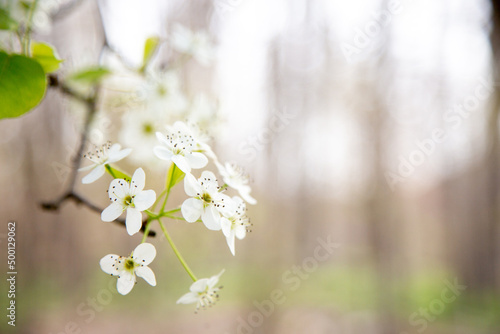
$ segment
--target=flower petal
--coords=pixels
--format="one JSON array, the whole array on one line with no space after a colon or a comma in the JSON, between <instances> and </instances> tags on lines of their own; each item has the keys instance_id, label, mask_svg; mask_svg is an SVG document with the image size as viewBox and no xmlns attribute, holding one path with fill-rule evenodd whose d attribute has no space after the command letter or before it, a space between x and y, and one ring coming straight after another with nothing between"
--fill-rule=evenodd
<instances>
[{"instance_id":1,"label":"flower petal","mask_svg":"<svg viewBox=\"0 0 500 334\"><path fill-rule=\"evenodd\" d=\"M129 207L128 209L127 207L126 224L126 228L129 235L132 235L136 233L141 229L142 225L142 217L141 213L138 209Z\"/></svg>"},{"instance_id":2,"label":"flower petal","mask_svg":"<svg viewBox=\"0 0 500 334\"><path fill-rule=\"evenodd\" d=\"M179 304L186 304L197 303L198 301L198 295L194 293L190 292L185 294L178 299L176 303Z\"/></svg>"},{"instance_id":3,"label":"flower petal","mask_svg":"<svg viewBox=\"0 0 500 334\"><path fill-rule=\"evenodd\" d=\"M203 213L202 214L202 220L206 227L211 230L215 230L216 231L221 229L221 225L220 221L221 217L220 214L215 207L211 206L210 207L206 207Z\"/></svg>"},{"instance_id":4,"label":"flower petal","mask_svg":"<svg viewBox=\"0 0 500 334\"><path fill-rule=\"evenodd\" d=\"M178 132L179 131L186 134L192 135L191 131L185 123L185 122L180 121L176 121L173 125L172 127L174 132Z\"/></svg>"},{"instance_id":5,"label":"flower petal","mask_svg":"<svg viewBox=\"0 0 500 334\"><path fill-rule=\"evenodd\" d=\"M188 196L195 196L202 193L204 191L203 190L200 184L192 174L186 174L184 180L184 189L185 191Z\"/></svg>"},{"instance_id":6,"label":"flower petal","mask_svg":"<svg viewBox=\"0 0 500 334\"><path fill-rule=\"evenodd\" d=\"M130 190L129 187L129 183L126 181L122 179L115 179L111 181L108 191L108 194L111 200L116 200L114 199L120 200L124 198L128 195Z\"/></svg>"},{"instance_id":7,"label":"flower petal","mask_svg":"<svg viewBox=\"0 0 500 334\"><path fill-rule=\"evenodd\" d=\"M214 173L210 171L203 171L201 175L201 179L210 179L212 181L217 181L217 179Z\"/></svg>"},{"instance_id":8,"label":"flower petal","mask_svg":"<svg viewBox=\"0 0 500 334\"><path fill-rule=\"evenodd\" d=\"M208 287L211 289L217 285L221 275L225 272L225 269L222 269L220 273L216 275L211 277L208 281Z\"/></svg>"},{"instance_id":9,"label":"flower petal","mask_svg":"<svg viewBox=\"0 0 500 334\"><path fill-rule=\"evenodd\" d=\"M164 134L160 132L156 132L156 136L159 142L167 146L168 147L170 147L170 143L169 141Z\"/></svg>"},{"instance_id":10,"label":"flower petal","mask_svg":"<svg viewBox=\"0 0 500 334\"><path fill-rule=\"evenodd\" d=\"M92 169L96 167L96 164L93 164L91 165L79 168L78 171L87 171Z\"/></svg>"},{"instance_id":11,"label":"flower petal","mask_svg":"<svg viewBox=\"0 0 500 334\"><path fill-rule=\"evenodd\" d=\"M135 275L131 274L130 273L125 271L126 272L122 272L122 275L118 278L117 285L117 289L120 294L125 295L129 293L135 285L136 279Z\"/></svg>"},{"instance_id":12,"label":"flower petal","mask_svg":"<svg viewBox=\"0 0 500 334\"><path fill-rule=\"evenodd\" d=\"M236 238L240 239L240 240L245 238L246 234L246 227L241 225L237 225L234 229L235 234Z\"/></svg>"},{"instance_id":13,"label":"flower petal","mask_svg":"<svg viewBox=\"0 0 500 334\"><path fill-rule=\"evenodd\" d=\"M117 271L116 263L118 258L120 258L120 256L115 254L109 254L105 256L100 260L100 266L103 271L108 274L112 275L116 275Z\"/></svg>"},{"instance_id":14,"label":"flower petal","mask_svg":"<svg viewBox=\"0 0 500 334\"><path fill-rule=\"evenodd\" d=\"M154 190L145 190L147 191L142 191L136 195L133 201L133 202L135 206L138 210L143 211L147 209L153 205L156 199L156 194Z\"/></svg>"},{"instance_id":15,"label":"flower petal","mask_svg":"<svg viewBox=\"0 0 500 334\"><path fill-rule=\"evenodd\" d=\"M181 155L173 155L171 159L176 165L180 170L187 174L191 172L191 167L185 157Z\"/></svg>"},{"instance_id":16,"label":"flower petal","mask_svg":"<svg viewBox=\"0 0 500 334\"><path fill-rule=\"evenodd\" d=\"M224 236L228 237L229 236L231 232L231 228L232 224L226 217L222 217L220 221L221 225L222 233L223 231Z\"/></svg>"},{"instance_id":17,"label":"flower petal","mask_svg":"<svg viewBox=\"0 0 500 334\"><path fill-rule=\"evenodd\" d=\"M241 186L238 190L241 197L248 203L252 205L255 205L257 202L257 200L253 198L250 194L251 190L250 186Z\"/></svg>"},{"instance_id":18,"label":"flower petal","mask_svg":"<svg viewBox=\"0 0 500 334\"><path fill-rule=\"evenodd\" d=\"M230 217L234 215L237 209L237 203L230 197L224 194L222 194L218 193L215 200L218 203L222 204L217 207L217 210L227 217Z\"/></svg>"},{"instance_id":19,"label":"flower petal","mask_svg":"<svg viewBox=\"0 0 500 334\"><path fill-rule=\"evenodd\" d=\"M193 152L191 153L186 155L185 157L188 163L191 167L192 168L197 169L205 167L208 163L208 158L203 154L199 152Z\"/></svg>"},{"instance_id":20,"label":"flower petal","mask_svg":"<svg viewBox=\"0 0 500 334\"><path fill-rule=\"evenodd\" d=\"M187 221L191 223L196 221L199 218L203 211L203 204L201 200L193 198L190 198L186 200L182 203L181 210L183 216L186 220Z\"/></svg>"},{"instance_id":21,"label":"flower petal","mask_svg":"<svg viewBox=\"0 0 500 334\"><path fill-rule=\"evenodd\" d=\"M171 160L173 155L172 151L162 146L155 146L153 149L154 154L160 159L169 161L170 160Z\"/></svg>"},{"instance_id":22,"label":"flower petal","mask_svg":"<svg viewBox=\"0 0 500 334\"><path fill-rule=\"evenodd\" d=\"M113 163L121 160L128 156L132 151L132 148L128 148L120 151L117 151L109 152L107 163ZM116 145L119 145L117 144L116 144L112 146L110 150Z\"/></svg>"},{"instance_id":23,"label":"flower petal","mask_svg":"<svg viewBox=\"0 0 500 334\"><path fill-rule=\"evenodd\" d=\"M140 192L144 189L145 183L145 173L143 169L142 168L138 168L133 174L130 186L130 195L134 195Z\"/></svg>"},{"instance_id":24,"label":"flower petal","mask_svg":"<svg viewBox=\"0 0 500 334\"><path fill-rule=\"evenodd\" d=\"M234 231L231 231L229 235L230 236L226 236L226 240L229 248L233 256L235 256L235 235Z\"/></svg>"},{"instance_id":25,"label":"flower petal","mask_svg":"<svg viewBox=\"0 0 500 334\"><path fill-rule=\"evenodd\" d=\"M106 208L105 208L101 214L101 219L106 222L110 222L115 220L116 219L122 214L125 209L121 204L114 202L113 202Z\"/></svg>"},{"instance_id":26,"label":"flower petal","mask_svg":"<svg viewBox=\"0 0 500 334\"><path fill-rule=\"evenodd\" d=\"M203 188L212 196L210 197L216 197L219 195L219 191L218 182L216 177L215 174L209 171L203 171L203 172L199 180L199 182L203 184Z\"/></svg>"},{"instance_id":27,"label":"flower petal","mask_svg":"<svg viewBox=\"0 0 500 334\"><path fill-rule=\"evenodd\" d=\"M203 279L199 279L190 286L190 291L193 292L199 293L200 292L204 292L208 286L209 279L207 278L201 278Z\"/></svg>"},{"instance_id":28,"label":"flower petal","mask_svg":"<svg viewBox=\"0 0 500 334\"><path fill-rule=\"evenodd\" d=\"M156 255L156 251L155 246L149 243L142 243L136 247L133 252L133 258L136 263L145 265L149 265L154 259Z\"/></svg>"},{"instance_id":29,"label":"flower petal","mask_svg":"<svg viewBox=\"0 0 500 334\"><path fill-rule=\"evenodd\" d=\"M137 268L136 267L135 272L138 277L142 277L146 282L152 286L156 286L156 281L154 273L149 267L145 266L141 266Z\"/></svg>"},{"instance_id":30,"label":"flower petal","mask_svg":"<svg viewBox=\"0 0 500 334\"><path fill-rule=\"evenodd\" d=\"M96 165L94 169L82 179L82 183L84 184L88 184L92 183L101 177L105 174L105 167L102 165Z\"/></svg>"}]
</instances>

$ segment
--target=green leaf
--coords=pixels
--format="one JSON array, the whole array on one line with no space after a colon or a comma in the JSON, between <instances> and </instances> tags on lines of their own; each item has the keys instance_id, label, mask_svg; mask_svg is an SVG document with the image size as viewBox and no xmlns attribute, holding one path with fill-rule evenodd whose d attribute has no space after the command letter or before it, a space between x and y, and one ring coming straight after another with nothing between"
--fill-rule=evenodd
<instances>
[{"instance_id":1,"label":"green leaf","mask_svg":"<svg viewBox=\"0 0 500 334\"><path fill-rule=\"evenodd\" d=\"M144 70L151 59L158 48L159 43L160 41L159 37L155 36L152 36L147 39L145 43L144 49L143 60L143 64L140 71L144 71Z\"/></svg>"},{"instance_id":2,"label":"green leaf","mask_svg":"<svg viewBox=\"0 0 500 334\"><path fill-rule=\"evenodd\" d=\"M8 55L7 53L0 51L0 118L8 118L17 117L29 111L39 104L45 94L46 86L46 78L42 67L37 61L21 55Z\"/></svg>"},{"instance_id":3,"label":"green leaf","mask_svg":"<svg viewBox=\"0 0 500 334\"><path fill-rule=\"evenodd\" d=\"M2 8L0 8L0 30L16 30L18 26L18 23L10 16L8 11Z\"/></svg>"},{"instance_id":4,"label":"green leaf","mask_svg":"<svg viewBox=\"0 0 500 334\"><path fill-rule=\"evenodd\" d=\"M92 84L96 84L106 76L112 72L103 67L91 67L73 74L67 79L73 81L77 81L81 83Z\"/></svg>"},{"instance_id":5,"label":"green leaf","mask_svg":"<svg viewBox=\"0 0 500 334\"><path fill-rule=\"evenodd\" d=\"M168 172L166 183L166 187L169 192L171 188L172 188L184 178L185 174L185 173L180 170L174 163L172 163Z\"/></svg>"},{"instance_id":6,"label":"green leaf","mask_svg":"<svg viewBox=\"0 0 500 334\"><path fill-rule=\"evenodd\" d=\"M23 10L25 10L27 12L30 10L33 4L33 1L20 1L20 4Z\"/></svg>"},{"instance_id":7,"label":"green leaf","mask_svg":"<svg viewBox=\"0 0 500 334\"><path fill-rule=\"evenodd\" d=\"M56 71L59 67L59 66L62 61L58 56L56 51L55 51L54 47L48 44L34 41L31 41L31 50L32 58L36 59L41 65L45 72L46 73L50 73Z\"/></svg>"},{"instance_id":8,"label":"green leaf","mask_svg":"<svg viewBox=\"0 0 500 334\"><path fill-rule=\"evenodd\" d=\"M116 179L124 179L128 181L130 181L131 180L131 176L130 176L124 172L121 171L113 167L108 164L106 164L105 167L107 172Z\"/></svg>"}]
</instances>

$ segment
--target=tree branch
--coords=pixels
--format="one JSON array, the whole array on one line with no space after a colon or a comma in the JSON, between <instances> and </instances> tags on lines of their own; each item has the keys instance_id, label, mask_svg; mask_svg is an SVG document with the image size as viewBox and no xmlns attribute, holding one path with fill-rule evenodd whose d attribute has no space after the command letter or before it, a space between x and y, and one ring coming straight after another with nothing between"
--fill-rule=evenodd
<instances>
[{"instance_id":1,"label":"tree branch","mask_svg":"<svg viewBox=\"0 0 500 334\"><path fill-rule=\"evenodd\" d=\"M64 202L68 200L72 200L79 205L83 205L96 212L102 212L103 210L76 193L74 189L78 172L87 140L90 126L97 111L97 104L99 97L99 85L94 86L92 92L87 96L83 95L76 91L59 79L57 75L49 74L48 79L49 87L58 90L65 95L75 99L83 103L86 107L86 113L83 130L81 135L80 144L77 152L72 162L71 173L69 179L69 184L65 193L58 199L52 202L44 202L40 203L42 209L53 211L57 211ZM102 55L104 48L109 47L105 32L103 30L104 39L100 54ZM118 219L114 221L125 228L125 220ZM142 222L141 230L144 234L147 219ZM150 230L148 236L154 237L157 233ZM73 3L78 4L78 0Z\"/></svg>"},{"instance_id":2,"label":"tree branch","mask_svg":"<svg viewBox=\"0 0 500 334\"><path fill-rule=\"evenodd\" d=\"M68 200L72 200L74 202L78 205L83 205L93 211L100 213L104 210L103 209L86 200L86 199L79 195L73 192L68 192L60 197L59 199L53 202L45 202L41 203L42 209L50 211L57 211L64 202ZM125 220L119 218L113 222L125 227ZM144 233L146 224L148 219L144 219L142 222L141 232ZM156 231L149 230L148 236L152 237L156 236Z\"/></svg>"},{"instance_id":3,"label":"tree branch","mask_svg":"<svg viewBox=\"0 0 500 334\"><path fill-rule=\"evenodd\" d=\"M96 212L102 213L103 209L98 207L81 196L75 193L74 189L79 168L85 147L90 126L97 110L96 105L98 98L99 87L95 87L94 91L87 97L76 92L59 80L56 75L49 75L49 86L60 91L61 92L66 95L76 99L85 104L87 111L84 126L82 133L78 150L74 158L69 179L69 184L66 191L58 200L51 202L41 202L41 209L52 211L57 211L64 202L68 200L73 200L76 204L83 205ZM125 227L125 220L121 219L118 219L114 221L124 227ZM142 222L141 230L144 234L147 219ZM147 236L154 237L156 232L150 230Z\"/></svg>"}]
</instances>

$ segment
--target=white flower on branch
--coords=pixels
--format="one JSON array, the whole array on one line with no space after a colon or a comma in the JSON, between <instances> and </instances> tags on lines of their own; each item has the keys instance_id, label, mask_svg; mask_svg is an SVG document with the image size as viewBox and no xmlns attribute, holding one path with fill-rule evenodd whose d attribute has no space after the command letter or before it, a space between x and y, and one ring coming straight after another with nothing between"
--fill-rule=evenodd
<instances>
[{"instance_id":1,"label":"white flower on branch","mask_svg":"<svg viewBox=\"0 0 500 334\"><path fill-rule=\"evenodd\" d=\"M117 290L120 294L125 295L131 291L136 282L136 276L141 277L148 283L153 286L156 286L156 281L154 273L148 266L154 259L156 255L156 249L151 243L142 243L136 247L129 257L125 257L113 254L109 254L103 257L100 261L100 265L102 270L109 275L118 277L117 286Z\"/></svg>"},{"instance_id":2,"label":"white flower on branch","mask_svg":"<svg viewBox=\"0 0 500 334\"><path fill-rule=\"evenodd\" d=\"M156 132L157 139L163 145L154 147L154 152L157 157L163 160L171 161L182 171L187 174L191 172L191 169L197 169L205 167L209 161L203 153L198 152L198 144L197 142L189 130L183 122L177 122L170 128L168 128L168 132L166 136L160 132Z\"/></svg>"},{"instance_id":3,"label":"white flower on branch","mask_svg":"<svg viewBox=\"0 0 500 334\"><path fill-rule=\"evenodd\" d=\"M202 221L209 230L221 230L221 213L230 216L236 211L236 205L230 197L221 193L216 177L212 172L204 171L198 180L191 174L186 174L184 181L184 186L186 194L192 197L183 202L181 209L183 217L190 223L197 221L201 217Z\"/></svg>"},{"instance_id":4,"label":"white flower on branch","mask_svg":"<svg viewBox=\"0 0 500 334\"><path fill-rule=\"evenodd\" d=\"M252 188L248 185L249 179L248 175L244 172L243 168L236 164L227 162L223 165L217 162L216 162L219 172L222 176L223 180L229 187L234 189L238 191L240 196L248 203L253 205L258 202L250 195L251 189Z\"/></svg>"},{"instance_id":5,"label":"white flower on branch","mask_svg":"<svg viewBox=\"0 0 500 334\"><path fill-rule=\"evenodd\" d=\"M141 212L152 206L156 199L156 193L152 190L143 190L145 185L145 174L142 168L138 168L133 175L130 183L123 179L114 179L110 184L108 191L109 199L113 202L101 213L101 219L106 222L110 222L115 220L126 210L126 228L129 235L137 233L142 228L142 217Z\"/></svg>"},{"instance_id":6,"label":"white flower on branch","mask_svg":"<svg viewBox=\"0 0 500 334\"><path fill-rule=\"evenodd\" d=\"M190 287L190 291L182 296L177 302L177 304L188 304L197 303L196 310L199 310L200 308L204 309L213 305L218 301L219 297L218 291L223 287L221 286L215 286L217 285L221 275L224 273L224 269L217 275L213 276L209 278L205 278L199 279L193 283Z\"/></svg>"},{"instance_id":7,"label":"white flower on branch","mask_svg":"<svg viewBox=\"0 0 500 334\"><path fill-rule=\"evenodd\" d=\"M222 231L226 238L227 243L232 254L235 255L235 238L241 239L245 238L247 232L250 232L250 228L251 224L246 214L246 206L244 201L238 196L234 196L232 199L237 204L237 208L234 214L230 215L226 215L221 218L221 223Z\"/></svg>"},{"instance_id":8,"label":"white flower on branch","mask_svg":"<svg viewBox=\"0 0 500 334\"><path fill-rule=\"evenodd\" d=\"M88 184L94 182L105 174L105 165L117 162L128 156L132 150L131 148L123 149L122 151L120 144L111 145L108 141L107 143L84 155L84 157L88 159L93 162L93 164L79 169L81 171L91 170L91 172L82 179L82 184Z\"/></svg>"}]
</instances>

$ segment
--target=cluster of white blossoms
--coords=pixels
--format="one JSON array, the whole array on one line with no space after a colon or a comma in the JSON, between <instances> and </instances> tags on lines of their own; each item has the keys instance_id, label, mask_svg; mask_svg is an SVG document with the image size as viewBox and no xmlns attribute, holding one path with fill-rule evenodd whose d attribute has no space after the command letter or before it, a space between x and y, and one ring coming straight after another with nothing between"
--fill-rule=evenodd
<instances>
[{"instance_id":1,"label":"cluster of white blossoms","mask_svg":"<svg viewBox=\"0 0 500 334\"><path fill-rule=\"evenodd\" d=\"M101 108L103 112L110 111L122 116L120 129L116 136L127 148L122 149L121 145L107 143L84 156L93 164L79 169L91 172L82 178L82 183L87 184L95 182L108 172L112 177L107 190L110 203L100 214L103 222L118 221L125 225L127 233L131 236L143 231L142 241L128 257L109 253L101 259L100 266L105 273L118 278L117 289L120 294L128 294L137 282L136 277L141 277L152 286L156 286L156 277L148 266L156 256L156 248L150 243L146 243L151 223L157 221L179 260L193 281L189 291L178 300L179 304L196 304L196 309L203 309L214 304L218 299L218 281L224 270L217 275L207 278L197 279L173 243L162 220L183 220L189 223L202 223L210 231L220 231L221 240L225 240L232 255L235 255L235 239L244 239L251 226L247 213L246 204L256 204L256 200L250 195L249 177L234 163L220 163L209 144L211 137L209 132L214 129L217 118L217 104L203 93L193 96L190 102L183 90L183 86L176 69L156 70L144 64L141 69L131 70L122 65L103 86L105 92ZM181 26L175 26L170 40L173 49L181 54L177 60L194 59L204 66L211 64L214 51L205 32L193 32ZM146 187L146 174L147 170L166 171L165 189L158 193ZM182 182L186 198L178 208L165 209L172 187ZM111 165L126 158L142 165L130 176ZM212 165L221 178L222 185L214 172L209 170ZM227 191L236 192L230 196Z\"/></svg>"},{"instance_id":2,"label":"cluster of white blossoms","mask_svg":"<svg viewBox=\"0 0 500 334\"><path fill-rule=\"evenodd\" d=\"M177 168L184 173L184 190L188 198L182 203L180 210L185 221L189 223L202 222L209 230L222 231L231 253L235 256L235 239L244 239L251 225L246 213L246 203L256 204L256 200L249 195L251 190L248 184L248 177L239 166L229 163L221 165L208 144L199 140L200 136L193 134L193 128L182 122L178 121L171 126L167 126L163 132L156 132L157 144L153 149L154 154L158 159L170 161ZM145 190L146 175L142 168L138 168L130 179L118 177L113 174L118 171L109 165L115 163L131 154L131 149L122 149L119 144L106 144L85 155L93 164L79 170L92 170L82 180L83 184L96 181L108 170L115 178L111 181L107 191L111 203L102 212L101 219L106 222L114 221L126 212L125 226L129 235L134 235L143 228L143 213L152 207L157 198L155 190ZM136 276L142 277L151 285L156 285L154 273L147 265L155 258L156 250L152 244L142 243L127 257L110 254L101 259L101 267L104 272L118 277L117 289L120 294L128 294L136 282ZM218 298L219 287L215 286L223 272L210 278L196 280L192 285L189 292L179 299L178 303L197 303L197 309L212 305ZM191 172L206 167L209 162L208 154L225 182L224 186L220 186L215 174L207 170L202 171L200 177L196 178ZM223 193L230 187L242 195L231 197Z\"/></svg>"},{"instance_id":3,"label":"cluster of white blossoms","mask_svg":"<svg viewBox=\"0 0 500 334\"><path fill-rule=\"evenodd\" d=\"M111 115L117 111L121 114L121 125L118 136L122 144L139 152L130 157L135 163L146 163L149 169L160 170L165 165L158 162L152 154L152 148L157 145L157 132L163 132L166 127L178 120L190 120L186 123L193 133L195 132L196 124L203 127L207 132L216 132L219 123L217 118L218 104L214 98L204 93L194 93L190 100L186 94L183 83L178 72L174 70L150 69L139 75L135 72L121 69L122 75L118 78L111 77L107 81L108 92L109 98L103 102L105 111ZM206 132L198 135L207 136Z\"/></svg>"},{"instance_id":4,"label":"cluster of white blossoms","mask_svg":"<svg viewBox=\"0 0 500 334\"><path fill-rule=\"evenodd\" d=\"M256 204L256 200L250 195L251 189L248 183L248 177L238 165L231 163L221 164L207 143L201 141L185 123L177 121L172 127L167 127L166 134L160 132L156 133L160 145L154 148L155 155L160 159L170 161L186 174L184 178L184 189L189 198L184 201L181 207L182 215L187 222L192 223L201 220L208 229L216 231L222 230L226 237L228 246L234 256L235 254L235 237L243 240L251 225L246 213L246 205L243 198L250 204ZM220 186L216 176L212 171L204 170L198 178L191 174L191 170L204 168L208 163L208 157L212 158L226 185ZM231 197L223 193L228 187L238 191L243 199L237 196Z\"/></svg>"}]
</instances>

